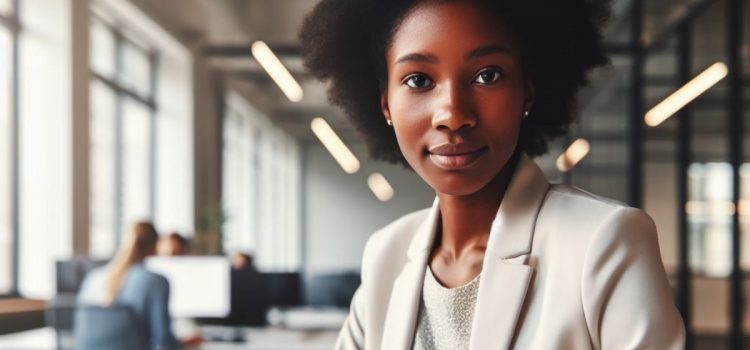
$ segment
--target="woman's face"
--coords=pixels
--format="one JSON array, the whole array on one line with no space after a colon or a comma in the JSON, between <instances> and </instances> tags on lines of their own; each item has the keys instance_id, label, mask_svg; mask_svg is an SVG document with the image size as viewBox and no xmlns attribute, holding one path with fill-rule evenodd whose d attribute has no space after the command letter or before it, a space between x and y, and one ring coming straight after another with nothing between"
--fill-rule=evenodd
<instances>
[{"instance_id":1,"label":"woman's face","mask_svg":"<svg viewBox=\"0 0 750 350\"><path fill-rule=\"evenodd\" d=\"M519 47L500 20L488 14L486 10L474 2L457 1L448 3L424 3L411 10L400 24L386 53L388 73L387 86L381 99L384 115L392 121L400 148L408 162L423 179L439 193L454 195L466 195L476 193L497 177L507 164L516 147L522 116L531 106L533 91L522 75Z\"/></svg>"}]
</instances>

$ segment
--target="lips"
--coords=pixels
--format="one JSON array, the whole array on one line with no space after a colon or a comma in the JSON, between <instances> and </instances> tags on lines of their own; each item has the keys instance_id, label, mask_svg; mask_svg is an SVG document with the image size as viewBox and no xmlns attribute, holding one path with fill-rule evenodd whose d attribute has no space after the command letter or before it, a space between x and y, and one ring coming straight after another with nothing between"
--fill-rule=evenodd
<instances>
[{"instance_id":1,"label":"lips","mask_svg":"<svg viewBox=\"0 0 750 350\"><path fill-rule=\"evenodd\" d=\"M456 144L447 143L431 147L428 149L429 157L434 164L440 168L447 170L458 170L470 167L487 151L487 147L482 145L469 143L458 143Z\"/></svg>"}]
</instances>

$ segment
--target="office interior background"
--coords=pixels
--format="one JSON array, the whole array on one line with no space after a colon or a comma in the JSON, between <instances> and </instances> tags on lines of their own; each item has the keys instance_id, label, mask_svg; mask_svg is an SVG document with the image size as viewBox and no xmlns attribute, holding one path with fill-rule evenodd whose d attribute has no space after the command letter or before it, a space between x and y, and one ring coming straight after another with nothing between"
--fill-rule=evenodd
<instances>
[{"instance_id":1,"label":"office interior background","mask_svg":"<svg viewBox=\"0 0 750 350\"><path fill-rule=\"evenodd\" d=\"M59 263L78 259L107 260L114 254L123 235L135 220L151 219L160 232L176 231L190 238L194 254L227 256L239 252L251 253L260 272L299 274L301 281L299 307L310 304L305 284L317 275L357 274L364 244L371 233L399 216L430 205L435 195L412 171L370 159L358 135L339 110L328 104L324 86L303 69L297 33L304 15L317 3L311 0L0 0L0 334L0 349L46 349L58 346L46 333L28 333L50 329L48 310L58 294ZM613 17L605 29L605 41L613 63L591 75L591 86L580 92L578 119L569 137L555 141L548 154L536 160L552 182L565 183L645 209L656 221L663 262L674 287L676 302L687 322L690 348L750 348L750 328L747 272L750 266L750 147L746 137L750 129L750 4L742 0L613 0ZM686 84L696 97L673 114L652 109ZM268 47L300 86L287 86L271 77L263 61ZM328 152L340 148L339 139L355 158Z\"/></svg>"}]
</instances>

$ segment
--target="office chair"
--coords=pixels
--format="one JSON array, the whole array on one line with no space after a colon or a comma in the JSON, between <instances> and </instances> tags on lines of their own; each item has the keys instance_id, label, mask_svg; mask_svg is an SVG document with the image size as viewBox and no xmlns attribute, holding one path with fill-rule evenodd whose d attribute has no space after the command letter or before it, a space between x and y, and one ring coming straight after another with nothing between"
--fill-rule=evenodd
<instances>
[{"instance_id":1,"label":"office chair","mask_svg":"<svg viewBox=\"0 0 750 350\"><path fill-rule=\"evenodd\" d=\"M93 260L87 257L78 256L67 260L60 260L56 261L56 294L54 298L50 300L45 311L45 319L46 325L54 328L56 337L56 350L62 350L67 348L65 339L69 340L73 330L73 321L77 294L87 273L97 267L103 266L108 262L105 260Z\"/></svg>"},{"instance_id":2,"label":"office chair","mask_svg":"<svg viewBox=\"0 0 750 350\"><path fill-rule=\"evenodd\" d=\"M122 305L116 305L108 307L92 306L80 306L75 310L74 329L75 350L146 350L150 348L144 330L138 323L135 315L130 307Z\"/></svg>"}]
</instances>

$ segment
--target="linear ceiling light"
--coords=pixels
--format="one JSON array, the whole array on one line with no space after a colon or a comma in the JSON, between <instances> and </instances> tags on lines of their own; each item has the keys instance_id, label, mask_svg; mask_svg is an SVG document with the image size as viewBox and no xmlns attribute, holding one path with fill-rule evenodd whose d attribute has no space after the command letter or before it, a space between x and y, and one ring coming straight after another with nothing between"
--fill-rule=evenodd
<instances>
[{"instance_id":1,"label":"linear ceiling light","mask_svg":"<svg viewBox=\"0 0 750 350\"><path fill-rule=\"evenodd\" d=\"M257 41L252 44L251 49L253 56L277 84L290 101L295 102L301 101L303 96L303 91L300 85L293 77L283 64L264 41Z\"/></svg>"},{"instance_id":2,"label":"linear ceiling light","mask_svg":"<svg viewBox=\"0 0 750 350\"><path fill-rule=\"evenodd\" d=\"M727 66L721 62L717 62L712 65L661 102L646 113L645 118L646 124L652 127L656 127L679 110L727 76L728 72Z\"/></svg>"},{"instance_id":3,"label":"linear ceiling light","mask_svg":"<svg viewBox=\"0 0 750 350\"><path fill-rule=\"evenodd\" d=\"M688 201L685 206L686 213L689 215L704 216L732 216L735 212L735 206L733 202L729 201ZM740 215L745 214L744 210L744 205L742 201L740 203Z\"/></svg>"},{"instance_id":4,"label":"linear ceiling light","mask_svg":"<svg viewBox=\"0 0 750 350\"><path fill-rule=\"evenodd\" d=\"M368 185L374 194L380 201L384 202L389 200L393 197L394 191L391 186L382 174L378 173L372 173L368 178Z\"/></svg>"},{"instance_id":5,"label":"linear ceiling light","mask_svg":"<svg viewBox=\"0 0 750 350\"><path fill-rule=\"evenodd\" d=\"M583 138L579 138L572 143L563 154L562 154L557 158L556 165L559 171L566 172L572 169L582 159L588 154L590 150L590 146L588 142Z\"/></svg>"},{"instance_id":6,"label":"linear ceiling light","mask_svg":"<svg viewBox=\"0 0 750 350\"><path fill-rule=\"evenodd\" d=\"M360 167L360 163L356 157L338 136L326 121L322 118L319 117L312 120L311 125L312 130L321 142L345 171L350 174L356 173Z\"/></svg>"}]
</instances>

